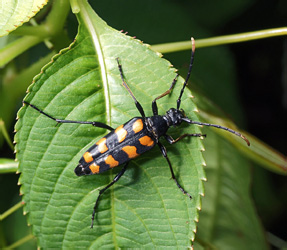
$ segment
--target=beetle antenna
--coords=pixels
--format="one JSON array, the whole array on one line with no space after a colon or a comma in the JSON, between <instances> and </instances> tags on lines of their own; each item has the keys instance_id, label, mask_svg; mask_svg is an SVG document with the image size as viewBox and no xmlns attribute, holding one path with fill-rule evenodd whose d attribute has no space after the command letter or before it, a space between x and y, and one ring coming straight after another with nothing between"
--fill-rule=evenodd
<instances>
[{"instance_id":1,"label":"beetle antenna","mask_svg":"<svg viewBox=\"0 0 287 250\"><path fill-rule=\"evenodd\" d=\"M188 73L182 88L178 99L177 102L177 109L181 108L180 107L181 102L181 98L183 94L185 88L190 77L193 64L195 51L195 41L193 37L191 37L192 48L191 57Z\"/></svg>"},{"instance_id":2,"label":"beetle antenna","mask_svg":"<svg viewBox=\"0 0 287 250\"><path fill-rule=\"evenodd\" d=\"M182 117L182 120L190 124L194 124L206 126L214 127L216 128L225 130L238 136L242 138L246 142L249 147L250 145L250 143L248 139L240 133L226 127L220 126L220 125L205 123L194 121L193 121L189 119L184 117L183 119Z\"/></svg>"}]
</instances>

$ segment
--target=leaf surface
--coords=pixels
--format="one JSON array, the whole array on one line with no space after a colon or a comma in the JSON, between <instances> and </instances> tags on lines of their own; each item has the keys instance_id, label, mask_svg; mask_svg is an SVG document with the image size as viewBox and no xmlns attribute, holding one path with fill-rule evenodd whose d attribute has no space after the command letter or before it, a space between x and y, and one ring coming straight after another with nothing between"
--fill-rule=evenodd
<instances>
[{"instance_id":1,"label":"leaf surface","mask_svg":"<svg viewBox=\"0 0 287 250\"><path fill-rule=\"evenodd\" d=\"M206 186L206 196L203 200L202 205L202 210L199 221L197 237L214 248L225 249L244 249L247 245L249 249L268 249L268 247L262 227L258 219L254 205L251 199L250 190L251 181L250 168L247 160L228 142L209 129L204 129L208 135L205 141L206 149L208 153L204 154L207 163L206 172L208 179Z\"/></svg>"},{"instance_id":2,"label":"leaf surface","mask_svg":"<svg viewBox=\"0 0 287 250\"><path fill-rule=\"evenodd\" d=\"M0 37L6 35L20 26L24 23L30 20L43 6L47 4L47 0L31 0L33 1L28 0L14 1L8 0L4 0L0 2L0 17L1 15L0 24Z\"/></svg>"},{"instance_id":3,"label":"leaf surface","mask_svg":"<svg viewBox=\"0 0 287 250\"><path fill-rule=\"evenodd\" d=\"M38 238L40 246L46 248L97 247L154 247L171 246L180 248L189 246L194 237L201 201L200 196L204 193L202 181L205 177L202 166L204 162L201 152L203 148L199 138L188 139L171 146L166 146L178 180L193 197L191 201L183 195L170 178L170 173L167 163L157 147L131 162L124 176L101 197L93 230L90 227L92 210L100 188L106 186L120 170L120 166L100 175L77 177L73 171L84 152L93 144L106 134L106 130L87 125L71 124L60 124L56 126L55 122L26 105L18 114L19 119L16 125L17 133L15 137L17 156L20 163L19 169L22 173L20 179L22 195L29 222L33 227L33 232ZM135 116L140 116L131 98L122 84L116 61L116 57L120 58L126 80L134 94L142 105L148 116L152 115L151 108L151 101L168 89L176 74L169 63L142 43L111 28L96 15L86 3L80 3L81 10L78 16L80 26L76 41L68 48L62 51L41 72L30 87L25 100L57 118L62 119L103 122L115 128ZM176 100L183 82L180 78L172 94L158 101L159 113L163 114L170 108L176 106ZM187 89L182 99L182 107L191 119L197 119L194 112L196 108L191 99L191 93ZM175 137L187 132L200 132L197 126L187 126L179 129L171 129L170 134Z\"/></svg>"}]
</instances>

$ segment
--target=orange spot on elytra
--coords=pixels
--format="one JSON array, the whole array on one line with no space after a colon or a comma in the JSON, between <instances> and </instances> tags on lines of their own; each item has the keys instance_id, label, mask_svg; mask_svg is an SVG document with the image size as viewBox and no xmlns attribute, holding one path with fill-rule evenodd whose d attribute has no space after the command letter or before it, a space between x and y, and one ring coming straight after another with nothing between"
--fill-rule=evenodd
<instances>
[{"instance_id":1,"label":"orange spot on elytra","mask_svg":"<svg viewBox=\"0 0 287 250\"><path fill-rule=\"evenodd\" d=\"M154 145L154 141L148 136L144 136L140 138L139 141L142 145L146 146L150 146L149 147Z\"/></svg>"},{"instance_id":2,"label":"orange spot on elytra","mask_svg":"<svg viewBox=\"0 0 287 250\"><path fill-rule=\"evenodd\" d=\"M126 139L127 132L123 127L123 125L119 126L115 131L115 133L116 133L118 137L118 141L120 142L124 141L125 137Z\"/></svg>"},{"instance_id":3,"label":"orange spot on elytra","mask_svg":"<svg viewBox=\"0 0 287 250\"><path fill-rule=\"evenodd\" d=\"M143 128L143 123L141 119L139 119L135 121L133 125L133 131L136 133L140 132Z\"/></svg>"},{"instance_id":4,"label":"orange spot on elytra","mask_svg":"<svg viewBox=\"0 0 287 250\"><path fill-rule=\"evenodd\" d=\"M119 162L114 159L112 155L110 155L108 156L107 157L105 160L105 162L108 166L109 164L111 169L112 168L115 167L119 165Z\"/></svg>"},{"instance_id":5,"label":"orange spot on elytra","mask_svg":"<svg viewBox=\"0 0 287 250\"><path fill-rule=\"evenodd\" d=\"M83 156L84 159L86 163L92 162L93 160L92 154L89 152L85 152Z\"/></svg>"},{"instance_id":6,"label":"orange spot on elytra","mask_svg":"<svg viewBox=\"0 0 287 250\"><path fill-rule=\"evenodd\" d=\"M100 166L99 166L94 163L89 166L89 167L92 173L95 174L99 173Z\"/></svg>"},{"instance_id":7,"label":"orange spot on elytra","mask_svg":"<svg viewBox=\"0 0 287 250\"><path fill-rule=\"evenodd\" d=\"M98 145L98 149L100 153L103 153L107 151L108 149L108 147L106 145L106 138L103 138L101 139L95 144Z\"/></svg>"},{"instance_id":8,"label":"orange spot on elytra","mask_svg":"<svg viewBox=\"0 0 287 250\"><path fill-rule=\"evenodd\" d=\"M137 154L136 150L137 150L135 146L126 146L121 149L126 153L127 153L128 157L131 159L136 157L140 155L138 154Z\"/></svg>"}]
</instances>

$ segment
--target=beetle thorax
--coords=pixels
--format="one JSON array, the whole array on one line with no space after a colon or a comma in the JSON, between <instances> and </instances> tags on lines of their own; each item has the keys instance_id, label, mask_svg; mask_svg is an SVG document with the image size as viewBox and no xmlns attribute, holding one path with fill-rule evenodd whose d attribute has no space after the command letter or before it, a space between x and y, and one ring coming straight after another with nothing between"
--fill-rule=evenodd
<instances>
[{"instance_id":1,"label":"beetle thorax","mask_svg":"<svg viewBox=\"0 0 287 250\"><path fill-rule=\"evenodd\" d=\"M161 136L165 135L169 127L165 118L163 117L165 116L156 115L155 116L149 117L146 118L146 123L148 131L152 134L154 138L158 141L158 140Z\"/></svg>"},{"instance_id":2,"label":"beetle thorax","mask_svg":"<svg viewBox=\"0 0 287 250\"><path fill-rule=\"evenodd\" d=\"M179 126L182 122L182 118L184 118L185 117L184 112L183 110L175 109L176 108L172 108L167 111L165 116L163 117L166 119L168 127L173 126Z\"/></svg>"}]
</instances>

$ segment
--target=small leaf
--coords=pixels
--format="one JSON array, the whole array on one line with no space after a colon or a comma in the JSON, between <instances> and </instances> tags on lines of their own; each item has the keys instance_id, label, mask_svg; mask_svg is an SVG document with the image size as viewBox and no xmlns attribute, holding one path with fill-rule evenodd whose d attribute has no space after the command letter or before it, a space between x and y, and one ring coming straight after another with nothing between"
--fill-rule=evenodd
<instances>
[{"instance_id":1,"label":"small leaf","mask_svg":"<svg viewBox=\"0 0 287 250\"><path fill-rule=\"evenodd\" d=\"M0 37L6 35L20 26L24 23L30 20L43 6L47 4L47 0L20 1L2 0L1 3L0 14L1 18L0 25Z\"/></svg>"},{"instance_id":2,"label":"small leaf","mask_svg":"<svg viewBox=\"0 0 287 250\"><path fill-rule=\"evenodd\" d=\"M192 196L192 200L182 194L170 178L171 174L168 165L157 147L131 162L124 176L101 197L96 217L94 229L90 229L91 215L99 190L109 184L121 167L110 170L100 175L77 177L73 171L84 152L108 131L87 125L71 124L59 124L27 106L19 110L15 136L17 156L20 164L19 169L22 173L19 181L22 185L21 190L29 223L33 225L33 232L38 238L40 246L44 248L103 247L121 248L128 247L160 247L165 246L181 248L189 246L194 238L198 216L198 211L201 207L201 196L204 192L202 182L205 178L202 166L204 163L201 152L203 148L199 138L188 139L171 146L166 147L178 180ZM148 116L152 115L151 108L152 100L168 89L176 74L170 63L162 59L146 45L111 28L96 15L86 3L80 2L80 10L78 17L80 28L75 43L53 58L53 62L43 68L42 73L36 77L34 82L29 88L25 100L43 110L54 117L62 119L103 122L115 128L135 116L140 116L131 98L122 84L116 61L117 56L122 64L125 78L134 94L142 105ZM180 77L172 94L158 101L159 113L163 114L170 108L175 106L183 81ZM191 100L191 92L187 89L182 99L182 107L191 119L198 120L193 111L197 109ZM197 126L187 126L179 129L171 129L171 135L175 137L187 132L192 133L200 133Z\"/></svg>"}]
</instances>

